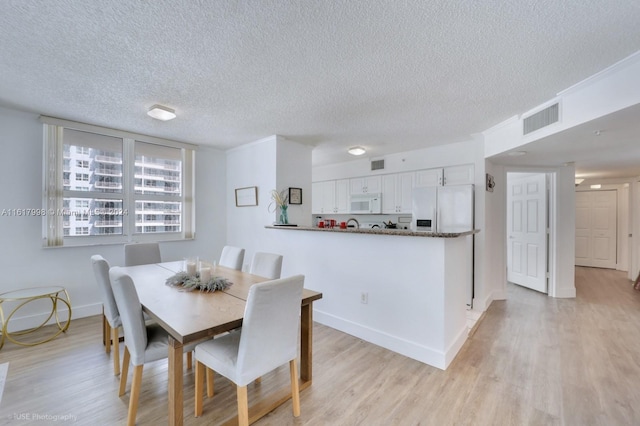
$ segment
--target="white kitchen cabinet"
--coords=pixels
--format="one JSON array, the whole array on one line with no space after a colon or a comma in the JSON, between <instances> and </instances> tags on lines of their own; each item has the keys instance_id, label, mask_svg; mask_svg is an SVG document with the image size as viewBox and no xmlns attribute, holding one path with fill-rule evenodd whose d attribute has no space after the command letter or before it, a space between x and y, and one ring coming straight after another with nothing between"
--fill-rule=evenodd
<instances>
[{"instance_id":1,"label":"white kitchen cabinet","mask_svg":"<svg viewBox=\"0 0 640 426\"><path fill-rule=\"evenodd\" d=\"M336 192L335 190L336 196L335 200L336 213L349 213L349 203L350 193L349 189L350 184L349 179L343 179L335 181Z\"/></svg>"},{"instance_id":2,"label":"white kitchen cabinet","mask_svg":"<svg viewBox=\"0 0 640 426\"><path fill-rule=\"evenodd\" d=\"M398 204L399 209L398 213L412 213L412 191L415 184L415 175L412 171L411 173L403 173L398 175L398 184L396 187L396 197Z\"/></svg>"},{"instance_id":3,"label":"white kitchen cabinet","mask_svg":"<svg viewBox=\"0 0 640 426\"><path fill-rule=\"evenodd\" d=\"M322 202L321 209L320 213L335 213L335 181L328 181L322 183Z\"/></svg>"},{"instance_id":4,"label":"white kitchen cabinet","mask_svg":"<svg viewBox=\"0 0 640 426\"><path fill-rule=\"evenodd\" d=\"M401 213L411 213L412 209L412 190L414 186L414 175L413 171L408 173L392 174L382 176L382 213L390 214Z\"/></svg>"},{"instance_id":5,"label":"white kitchen cabinet","mask_svg":"<svg viewBox=\"0 0 640 426\"><path fill-rule=\"evenodd\" d=\"M448 167L444 168L443 175L444 177L443 181L443 185L451 185L474 184L474 165L462 165L460 166L456 166Z\"/></svg>"},{"instance_id":6,"label":"white kitchen cabinet","mask_svg":"<svg viewBox=\"0 0 640 426\"><path fill-rule=\"evenodd\" d=\"M350 179L350 194L380 193L382 190L381 176L370 176L364 177L354 178Z\"/></svg>"},{"instance_id":7,"label":"white kitchen cabinet","mask_svg":"<svg viewBox=\"0 0 640 426\"><path fill-rule=\"evenodd\" d=\"M443 168L432 169L420 170L416 172L415 177L415 187L423 187L438 186L442 185L443 179Z\"/></svg>"},{"instance_id":8,"label":"white kitchen cabinet","mask_svg":"<svg viewBox=\"0 0 640 426\"><path fill-rule=\"evenodd\" d=\"M312 214L318 214L341 213L348 213L349 201L349 179L341 179L343 180L318 182L312 183Z\"/></svg>"},{"instance_id":9,"label":"white kitchen cabinet","mask_svg":"<svg viewBox=\"0 0 640 426\"><path fill-rule=\"evenodd\" d=\"M312 182L312 214L322 213L323 208L324 188L325 182Z\"/></svg>"},{"instance_id":10,"label":"white kitchen cabinet","mask_svg":"<svg viewBox=\"0 0 640 426\"><path fill-rule=\"evenodd\" d=\"M448 185L474 184L474 165L460 165L440 168L422 170L416 171L415 182L415 187L424 187Z\"/></svg>"},{"instance_id":11,"label":"white kitchen cabinet","mask_svg":"<svg viewBox=\"0 0 640 426\"><path fill-rule=\"evenodd\" d=\"M388 175L382 175L382 214L391 214L397 212L396 195L396 190L397 174L392 174Z\"/></svg>"}]
</instances>

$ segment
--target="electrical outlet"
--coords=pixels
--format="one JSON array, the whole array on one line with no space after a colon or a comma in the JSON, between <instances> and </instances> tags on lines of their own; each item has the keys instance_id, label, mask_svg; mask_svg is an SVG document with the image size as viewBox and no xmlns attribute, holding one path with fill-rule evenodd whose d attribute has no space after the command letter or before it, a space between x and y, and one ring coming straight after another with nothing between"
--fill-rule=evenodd
<instances>
[{"instance_id":1,"label":"electrical outlet","mask_svg":"<svg viewBox=\"0 0 640 426\"><path fill-rule=\"evenodd\" d=\"M366 292L362 292L361 295L361 303L364 304L368 304L368 293Z\"/></svg>"}]
</instances>

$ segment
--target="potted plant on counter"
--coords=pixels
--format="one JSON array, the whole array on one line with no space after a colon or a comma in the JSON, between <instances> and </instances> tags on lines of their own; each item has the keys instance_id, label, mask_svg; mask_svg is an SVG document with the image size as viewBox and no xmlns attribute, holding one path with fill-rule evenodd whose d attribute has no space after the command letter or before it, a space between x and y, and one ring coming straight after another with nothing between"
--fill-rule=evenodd
<instances>
[{"instance_id":1,"label":"potted plant on counter","mask_svg":"<svg viewBox=\"0 0 640 426\"><path fill-rule=\"evenodd\" d=\"M271 197L272 201L269 205L269 211L274 213L278 207L280 211L279 217L278 224L283 225L288 225L288 214L287 210L288 206L288 195L286 189L279 192L275 189L271 191Z\"/></svg>"}]
</instances>

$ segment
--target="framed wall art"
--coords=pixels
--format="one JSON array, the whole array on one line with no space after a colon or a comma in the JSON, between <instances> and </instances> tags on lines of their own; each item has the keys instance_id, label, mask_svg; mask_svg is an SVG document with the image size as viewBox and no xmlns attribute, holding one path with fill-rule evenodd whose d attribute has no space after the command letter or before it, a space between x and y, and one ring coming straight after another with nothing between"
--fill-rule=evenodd
<instances>
[{"instance_id":1,"label":"framed wall art","mask_svg":"<svg viewBox=\"0 0 640 426\"><path fill-rule=\"evenodd\" d=\"M302 204L302 189L300 188L291 188L290 186L289 191L289 204Z\"/></svg>"},{"instance_id":2,"label":"framed wall art","mask_svg":"<svg viewBox=\"0 0 640 426\"><path fill-rule=\"evenodd\" d=\"M258 206L257 191L257 186L253 186L249 187L239 188L235 189L235 199L237 207L254 206Z\"/></svg>"}]
</instances>

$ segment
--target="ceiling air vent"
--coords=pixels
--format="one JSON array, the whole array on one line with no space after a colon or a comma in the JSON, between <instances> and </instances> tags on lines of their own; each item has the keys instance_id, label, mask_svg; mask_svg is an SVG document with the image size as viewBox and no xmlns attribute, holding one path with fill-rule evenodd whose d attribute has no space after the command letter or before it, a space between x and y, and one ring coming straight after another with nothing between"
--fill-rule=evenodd
<instances>
[{"instance_id":1,"label":"ceiling air vent","mask_svg":"<svg viewBox=\"0 0 640 426\"><path fill-rule=\"evenodd\" d=\"M559 105L560 104L556 103L530 116L523 119L523 135L526 135L549 125L555 123L559 121Z\"/></svg>"},{"instance_id":2,"label":"ceiling air vent","mask_svg":"<svg viewBox=\"0 0 640 426\"><path fill-rule=\"evenodd\" d=\"M379 159L381 160L375 160L371 161L371 169L372 171L376 170L380 170L384 169L384 159Z\"/></svg>"}]
</instances>

